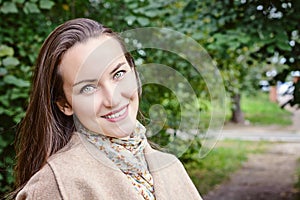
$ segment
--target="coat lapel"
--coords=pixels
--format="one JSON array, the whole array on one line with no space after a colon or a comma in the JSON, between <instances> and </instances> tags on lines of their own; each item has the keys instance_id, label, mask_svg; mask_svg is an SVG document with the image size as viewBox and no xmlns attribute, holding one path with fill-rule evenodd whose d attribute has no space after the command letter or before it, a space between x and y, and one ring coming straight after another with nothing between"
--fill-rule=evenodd
<instances>
[{"instance_id":1,"label":"coat lapel","mask_svg":"<svg viewBox=\"0 0 300 200\"><path fill-rule=\"evenodd\" d=\"M171 192L166 190L166 184L171 184L171 179L172 173L168 172L171 165L175 162L176 162L176 158L167 154L159 152L159 151L152 149L150 145L148 144L145 149L145 157L148 164L149 170L153 178L154 182L154 189L155 195L157 200L169 200L170 198L169 192Z\"/></svg>"}]
</instances>

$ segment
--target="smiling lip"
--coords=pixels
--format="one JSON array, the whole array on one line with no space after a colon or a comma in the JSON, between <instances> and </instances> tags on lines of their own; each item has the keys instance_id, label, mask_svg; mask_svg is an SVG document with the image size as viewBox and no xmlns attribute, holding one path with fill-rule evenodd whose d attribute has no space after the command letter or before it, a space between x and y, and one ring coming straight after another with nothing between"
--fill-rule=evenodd
<instances>
[{"instance_id":1,"label":"smiling lip","mask_svg":"<svg viewBox=\"0 0 300 200\"><path fill-rule=\"evenodd\" d=\"M123 107L115 111L114 111L100 117L107 119L105 120L107 120L111 122L115 122L119 121L123 119L127 116L128 112L128 105L127 105Z\"/></svg>"}]
</instances>

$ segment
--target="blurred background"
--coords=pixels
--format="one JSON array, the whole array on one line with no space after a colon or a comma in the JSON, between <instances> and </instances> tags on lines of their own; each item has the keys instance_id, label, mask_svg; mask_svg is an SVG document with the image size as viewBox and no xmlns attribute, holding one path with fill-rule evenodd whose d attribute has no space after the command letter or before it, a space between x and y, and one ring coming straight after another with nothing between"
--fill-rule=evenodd
<instances>
[{"instance_id":1,"label":"blurred background","mask_svg":"<svg viewBox=\"0 0 300 200\"><path fill-rule=\"evenodd\" d=\"M222 76L226 91L226 124L274 125L289 126L292 122L292 112L279 107L293 97L295 72L300 71L300 0L180 0L176 1L168 0L59 0L55 1L47 0L0 0L0 179L0 195L12 190L14 180L12 172L14 160L14 150L13 143L16 127L24 115L29 94L32 70L40 48L45 38L55 27L69 19L81 17L91 18L118 32L141 27L152 27L169 28L187 35L195 40L206 49L220 71ZM194 182L201 193L206 193L227 177L228 173L235 170L253 149L246 148L252 144L244 143L237 153L234 145L230 143L231 149L222 147L209 161L197 157L201 144L201 137L190 142L190 147L180 158L184 163ZM177 55L159 50L144 49L132 53L137 63L158 63L171 66L187 78L197 95L199 103L198 108L202 115L199 129L204 131L209 126L210 114L210 95L205 82L193 69L192 65ZM180 123L180 106L174 94L167 88L157 85L148 85L143 88L141 109L145 116L145 119L149 118L148 109L155 104L163 105L167 118L160 133L149 138L163 147L176 137L176 131ZM227 154L237 162L226 161ZM169 129L176 130L173 135L168 134ZM183 143L178 137L178 144Z\"/></svg>"}]
</instances>

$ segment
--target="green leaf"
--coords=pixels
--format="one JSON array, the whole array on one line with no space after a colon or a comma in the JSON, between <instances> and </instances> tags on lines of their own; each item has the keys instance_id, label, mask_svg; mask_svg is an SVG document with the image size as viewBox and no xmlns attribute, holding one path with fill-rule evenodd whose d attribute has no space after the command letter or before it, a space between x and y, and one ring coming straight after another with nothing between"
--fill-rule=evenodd
<instances>
[{"instance_id":1,"label":"green leaf","mask_svg":"<svg viewBox=\"0 0 300 200\"><path fill-rule=\"evenodd\" d=\"M24 7L23 9L26 14L31 13L40 13L40 11L36 4L31 2L26 2Z\"/></svg>"},{"instance_id":2,"label":"green leaf","mask_svg":"<svg viewBox=\"0 0 300 200\"><path fill-rule=\"evenodd\" d=\"M7 146L7 141L4 140L3 137L0 137L0 147L4 147Z\"/></svg>"},{"instance_id":3,"label":"green leaf","mask_svg":"<svg viewBox=\"0 0 300 200\"><path fill-rule=\"evenodd\" d=\"M55 3L53 1L47 0L41 0L40 3L40 8L43 9L49 9L49 10L53 7Z\"/></svg>"},{"instance_id":4,"label":"green leaf","mask_svg":"<svg viewBox=\"0 0 300 200\"><path fill-rule=\"evenodd\" d=\"M152 11L148 11L144 12L144 15L151 18L158 16L159 16L160 12L156 10L150 10Z\"/></svg>"},{"instance_id":5,"label":"green leaf","mask_svg":"<svg viewBox=\"0 0 300 200\"><path fill-rule=\"evenodd\" d=\"M15 123L19 123L20 122L23 117L24 119L25 114L24 110L23 112L21 112L15 116L14 116L13 120Z\"/></svg>"},{"instance_id":6,"label":"green leaf","mask_svg":"<svg viewBox=\"0 0 300 200\"><path fill-rule=\"evenodd\" d=\"M7 74L7 70L4 68L0 68L0 76L3 76Z\"/></svg>"},{"instance_id":7,"label":"green leaf","mask_svg":"<svg viewBox=\"0 0 300 200\"><path fill-rule=\"evenodd\" d=\"M20 79L19 79L12 75L9 75L5 76L3 80L8 84L14 85L20 87L29 87L30 83L27 81Z\"/></svg>"},{"instance_id":8,"label":"green leaf","mask_svg":"<svg viewBox=\"0 0 300 200\"><path fill-rule=\"evenodd\" d=\"M202 32L198 31L197 31L193 33L192 36L193 39L199 40L204 38L204 34Z\"/></svg>"},{"instance_id":9,"label":"green leaf","mask_svg":"<svg viewBox=\"0 0 300 200\"><path fill-rule=\"evenodd\" d=\"M20 63L18 59L13 57L5 57L7 58L3 59L3 65L8 67L12 67L16 66Z\"/></svg>"},{"instance_id":10,"label":"green leaf","mask_svg":"<svg viewBox=\"0 0 300 200\"><path fill-rule=\"evenodd\" d=\"M18 10L14 2L4 2L0 10L1 12L5 14L10 13L17 13L18 11Z\"/></svg>"},{"instance_id":11,"label":"green leaf","mask_svg":"<svg viewBox=\"0 0 300 200\"><path fill-rule=\"evenodd\" d=\"M9 56L13 56L14 52L13 48L9 47L5 45L1 45L0 48L0 57Z\"/></svg>"},{"instance_id":12,"label":"green leaf","mask_svg":"<svg viewBox=\"0 0 300 200\"><path fill-rule=\"evenodd\" d=\"M140 17L138 18L137 19L138 23L142 26L146 26L150 24L150 20L148 18Z\"/></svg>"},{"instance_id":13,"label":"green leaf","mask_svg":"<svg viewBox=\"0 0 300 200\"><path fill-rule=\"evenodd\" d=\"M0 106L0 115L4 113L5 109L4 108ZM0 154L1 152L1 147L0 149ZM2 102L1 100L0 102Z\"/></svg>"},{"instance_id":14,"label":"green leaf","mask_svg":"<svg viewBox=\"0 0 300 200\"><path fill-rule=\"evenodd\" d=\"M10 100L21 99L19 98L23 99L21 98L27 99L28 97L28 91L24 90L24 88L16 88L18 87L12 89L12 93L10 98L12 99Z\"/></svg>"},{"instance_id":15,"label":"green leaf","mask_svg":"<svg viewBox=\"0 0 300 200\"><path fill-rule=\"evenodd\" d=\"M233 41L229 43L230 49L234 50L237 49L240 45L240 43L236 41Z\"/></svg>"},{"instance_id":16,"label":"green leaf","mask_svg":"<svg viewBox=\"0 0 300 200\"><path fill-rule=\"evenodd\" d=\"M238 39L241 43L246 44L250 43L251 42L251 38L244 35L243 35L239 37L238 38Z\"/></svg>"},{"instance_id":17,"label":"green leaf","mask_svg":"<svg viewBox=\"0 0 300 200\"><path fill-rule=\"evenodd\" d=\"M135 22L136 18L135 16L126 16L125 19L128 25L131 25Z\"/></svg>"},{"instance_id":18,"label":"green leaf","mask_svg":"<svg viewBox=\"0 0 300 200\"><path fill-rule=\"evenodd\" d=\"M274 52L274 46L272 45L268 46L267 47L267 52L271 54L275 53Z\"/></svg>"},{"instance_id":19,"label":"green leaf","mask_svg":"<svg viewBox=\"0 0 300 200\"><path fill-rule=\"evenodd\" d=\"M6 107L10 106L9 105L9 101L10 103L9 98L9 97L7 93L5 95L1 95L0 102L0 103ZM4 113L8 111L10 110L4 109L1 107L0 108L0 113Z\"/></svg>"},{"instance_id":20,"label":"green leaf","mask_svg":"<svg viewBox=\"0 0 300 200\"><path fill-rule=\"evenodd\" d=\"M137 7L138 9L138 3L134 2L136 3L132 3L132 2L128 4L127 3L128 8L132 10L136 9Z\"/></svg>"},{"instance_id":21,"label":"green leaf","mask_svg":"<svg viewBox=\"0 0 300 200\"><path fill-rule=\"evenodd\" d=\"M17 3L22 4L26 1L24 0L13 0L13 2Z\"/></svg>"},{"instance_id":22,"label":"green leaf","mask_svg":"<svg viewBox=\"0 0 300 200\"><path fill-rule=\"evenodd\" d=\"M279 41L277 44L278 48L279 48L284 51L291 51L291 46L287 43Z\"/></svg>"}]
</instances>

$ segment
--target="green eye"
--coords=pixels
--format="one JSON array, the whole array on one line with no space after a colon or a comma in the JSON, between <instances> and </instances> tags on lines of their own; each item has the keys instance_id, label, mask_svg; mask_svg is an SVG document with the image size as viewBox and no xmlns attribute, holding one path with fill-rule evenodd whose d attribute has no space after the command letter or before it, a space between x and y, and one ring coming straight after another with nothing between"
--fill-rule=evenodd
<instances>
[{"instance_id":1,"label":"green eye","mask_svg":"<svg viewBox=\"0 0 300 200\"><path fill-rule=\"evenodd\" d=\"M96 91L97 87L93 85L86 85L88 86L84 86L80 91L80 93L89 94L90 94Z\"/></svg>"},{"instance_id":2,"label":"green eye","mask_svg":"<svg viewBox=\"0 0 300 200\"><path fill-rule=\"evenodd\" d=\"M124 76L124 74L127 72L125 70L121 70L117 72L116 72L113 77L115 79L119 79Z\"/></svg>"}]
</instances>

